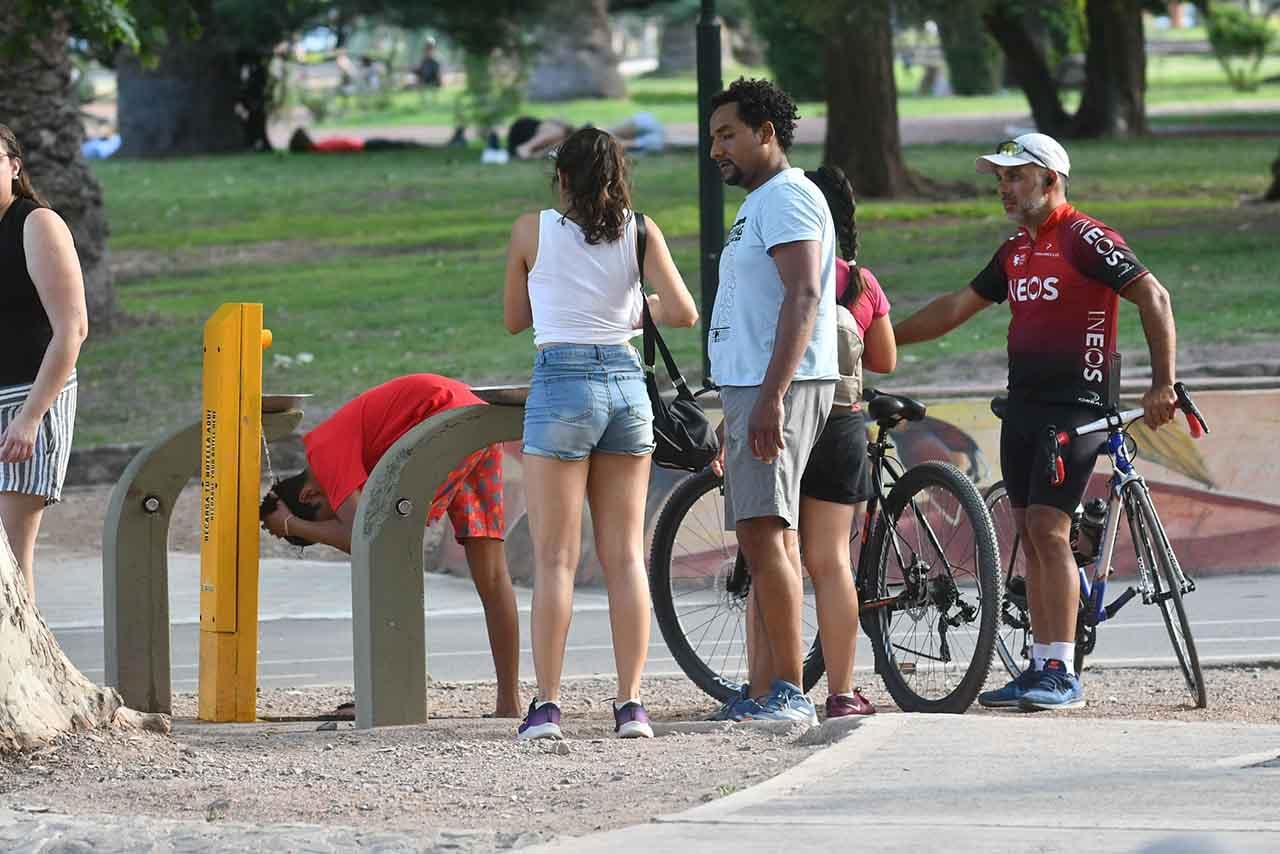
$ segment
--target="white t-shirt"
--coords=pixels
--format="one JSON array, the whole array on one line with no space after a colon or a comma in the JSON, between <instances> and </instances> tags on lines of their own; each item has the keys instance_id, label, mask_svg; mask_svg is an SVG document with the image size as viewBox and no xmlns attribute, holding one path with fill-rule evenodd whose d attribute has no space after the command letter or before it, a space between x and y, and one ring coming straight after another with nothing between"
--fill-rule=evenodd
<instances>
[{"instance_id":1,"label":"white t-shirt","mask_svg":"<svg viewBox=\"0 0 1280 854\"><path fill-rule=\"evenodd\" d=\"M532 312L535 344L539 346L552 343L611 345L625 344L640 332L644 296L640 289L634 217L629 215L619 241L588 244L581 227L555 210L549 209L540 213L537 257L528 277L528 289Z\"/></svg>"},{"instance_id":2,"label":"white t-shirt","mask_svg":"<svg viewBox=\"0 0 1280 854\"><path fill-rule=\"evenodd\" d=\"M835 380L840 378L837 355L835 285L835 234L829 209L821 190L805 177L802 169L789 167L747 195L728 234L719 263L719 284L708 335L712 379L721 386L757 386L763 382L774 348L776 328L785 290L770 250L781 244L800 241L820 241L820 275L822 292L813 333L793 380Z\"/></svg>"}]
</instances>

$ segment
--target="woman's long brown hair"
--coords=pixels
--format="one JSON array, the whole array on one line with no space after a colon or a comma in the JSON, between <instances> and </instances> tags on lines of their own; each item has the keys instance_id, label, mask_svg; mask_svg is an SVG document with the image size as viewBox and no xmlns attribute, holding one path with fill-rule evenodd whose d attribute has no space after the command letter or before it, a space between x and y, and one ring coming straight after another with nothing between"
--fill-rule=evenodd
<instances>
[{"instance_id":1,"label":"woman's long brown hair","mask_svg":"<svg viewBox=\"0 0 1280 854\"><path fill-rule=\"evenodd\" d=\"M15 134L8 126L0 124L0 144L3 148L3 153L14 159L20 160L21 166L18 176L13 179L12 190L15 197L29 200L42 207L49 207L48 202L34 189L29 180L26 160Z\"/></svg>"},{"instance_id":2,"label":"woman's long brown hair","mask_svg":"<svg viewBox=\"0 0 1280 854\"><path fill-rule=\"evenodd\" d=\"M581 226L588 244L618 241L621 237L631 209L628 169L623 148L611 134L597 128L584 128L574 133L560 145L555 157L556 187L563 177L567 207L566 214Z\"/></svg>"}]
</instances>

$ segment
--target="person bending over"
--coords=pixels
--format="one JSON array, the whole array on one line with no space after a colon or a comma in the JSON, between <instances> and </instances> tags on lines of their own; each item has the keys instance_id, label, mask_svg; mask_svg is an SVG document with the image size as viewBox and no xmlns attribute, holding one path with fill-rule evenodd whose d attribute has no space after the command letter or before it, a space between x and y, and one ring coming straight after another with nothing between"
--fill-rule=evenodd
<instances>
[{"instance_id":1,"label":"person bending over","mask_svg":"<svg viewBox=\"0 0 1280 854\"><path fill-rule=\"evenodd\" d=\"M456 408L484 404L464 383L433 374L414 374L395 379L360 394L304 436L308 468L273 485L261 508L264 529L299 546L322 543L350 554L352 530L359 498L372 470L389 448L412 428L431 416ZM501 445L494 445L470 455L452 471L435 495L425 518L429 525L448 513L458 542L463 546L472 578L482 602L497 679L496 717L519 717L520 705L518 685L519 639L517 607L504 553L505 528Z\"/></svg>"}]
</instances>

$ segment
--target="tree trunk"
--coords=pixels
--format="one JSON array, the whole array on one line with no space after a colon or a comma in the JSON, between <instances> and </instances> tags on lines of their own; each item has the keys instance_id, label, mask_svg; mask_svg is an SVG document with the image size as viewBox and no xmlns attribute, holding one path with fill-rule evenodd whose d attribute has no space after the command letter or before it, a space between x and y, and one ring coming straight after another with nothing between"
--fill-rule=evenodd
<instances>
[{"instance_id":1,"label":"tree trunk","mask_svg":"<svg viewBox=\"0 0 1280 854\"><path fill-rule=\"evenodd\" d=\"M984 27L977 3L953 1L942 6L936 17L941 46L947 66L953 93L966 96L996 93L1000 89L1002 66L1000 49Z\"/></svg>"},{"instance_id":2,"label":"tree trunk","mask_svg":"<svg viewBox=\"0 0 1280 854\"><path fill-rule=\"evenodd\" d=\"M99 688L80 673L65 656L28 594L7 538L0 525L0 752L32 749L64 733L112 724L169 732L168 717L161 715L146 715L124 707L116 690Z\"/></svg>"},{"instance_id":3,"label":"tree trunk","mask_svg":"<svg viewBox=\"0 0 1280 854\"><path fill-rule=\"evenodd\" d=\"M72 233L83 274L90 324L98 331L110 326L117 309L106 244L108 232L101 187L81 154L84 132L79 115L79 107L70 83L72 65L67 49L68 29L63 21L43 38L26 40L24 50L14 56L0 51L0 75L11 84L0 86L0 120L11 127L26 153L26 167L34 185L66 221ZM19 13L17 0L0 0L0 40L7 40Z\"/></svg>"},{"instance_id":4,"label":"tree trunk","mask_svg":"<svg viewBox=\"0 0 1280 854\"><path fill-rule=\"evenodd\" d=\"M608 0L565 0L549 8L541 29L541 41L529 85L528 96L533 101L557 101L578 98L625 98L626 89L612 45L612 33L607 12Z\"/></svg>"},{"instance_id":5,"label":"tree trunk","mask_svg":"<svg viewBox=\"0 0 1280 854\"><path fill-rule=\"evenodd\" d=\"M276 84L271 75L271 55L243 51L238 54L238 64L242 70L240 102L241 108L241 123L244 147L256 151L271 151L272 147L267 130Z\"/></svg>"},{"instance_id":6,"label":"tree trunk","mask_svg":"<svg viewBox=\"0 0 1280 854\"><path fill-rule=\"evenodd\" d=\"M1072 123L1072 136L1096 137L1122 133L1135 136L1148 134L1149 128L1145 111L1146 63L1141 0L1088 0L1086 8L1089 42L1086 57L1086 80L1080 106Z\"/></svg>"},{"instance_id":7,"label":"tree trunk","mask_svg":"<svg viewBox=\"0 0 1280 854\"><path fill-rule=\"evenodd\" d=\"M1271 163L1272 178L1272 182L1269 188L1263 196L1262 200L1268 202L1273 202L1280 201L1280 156Z\"/></svg>"},{"instance_id":8,"label":"tree trunk","mask_svg":"<svg viewBox=\"0 0 1280 854\"><path fill-rule=\"evenodd\" d=\"M122 52L117 61L118 125L122 140L121 157L145 157L223 153L245 150L245 131L237 109L242 94L241 64L234 49L229 48L219 36L216 21L206 1L198 13L202 31L194 42L174 26L169 38L169 45L158 54L158 65L145 68L136 57Z\"/></svg>"},{"instance_id":9,"label":"tree trunk","mask_svg":"<svg viewBox=\"0 0 1280 854\"><path fill-rule=\"evenodd\" d=\"M823 28L827 33L824 55L827 84L827 119L824 161L842 167L860 196L878 197L899 196L920 191L921 183L908 171L902 154L894 74L889 0L868 0L856 4L844 3L840 12L831 15Z\"/></svg>"},{"instance_id":10,"label":"tree trunk","mask_svg":"<svg viewBox=\"0 0 1280 854\"><path fill-rule=\"evenodd\" d=\"M1049 68L1043 52L1030 34L1017 3L1000 2L992 5L983 17L984 24L1003 52L1011 75L1023 91L1031 109L1034 123L1039 131L1054 136L1062 135L1069 125L1070 117L1063 107L1053 71Z\"/></svg>"}]
</instances>

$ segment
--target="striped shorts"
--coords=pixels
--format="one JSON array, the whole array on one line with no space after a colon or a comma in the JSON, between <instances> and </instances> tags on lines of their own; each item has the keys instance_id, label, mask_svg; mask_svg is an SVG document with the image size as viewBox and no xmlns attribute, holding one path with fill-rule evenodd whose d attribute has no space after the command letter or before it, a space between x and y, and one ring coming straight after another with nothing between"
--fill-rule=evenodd
<instances>
[{"instance_id":1,"label":"striped shorts","mask_svg":"<svg viewBox=\"0 0 1280 854\"><path fill-rule=\"evenodd\" d=\"M37 435L32 457L19 463L0 463L0 491L44 496L47 505L61 501L61 492L67 471L72 442L77 396L77 378L74 371L41 422ZM0 387L0 432L4 431L18 414L32 388L32 384Z\"/></svg>"}]
</instances>

